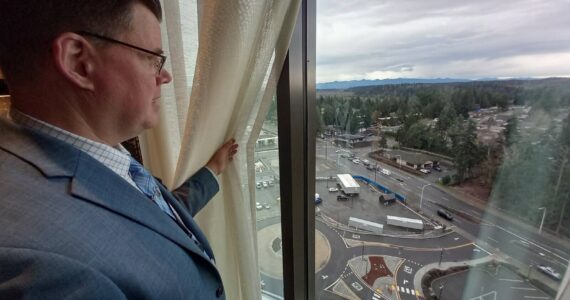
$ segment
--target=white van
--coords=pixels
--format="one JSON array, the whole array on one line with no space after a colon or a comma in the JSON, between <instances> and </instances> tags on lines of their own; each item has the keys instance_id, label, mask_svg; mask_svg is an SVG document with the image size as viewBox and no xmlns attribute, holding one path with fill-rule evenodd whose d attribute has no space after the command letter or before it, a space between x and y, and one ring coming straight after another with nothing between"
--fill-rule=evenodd
<instances>
[{"instance_id":1,"label":"white van","mask_svg":"<svg viewBox=\"0 0 570 300\"><path fill-rule=\"evenodd\" d=\"M389 170L385 169L381 169L381 173L387 176L391 175L391 172Z\"/></svg>"}]
</instances>

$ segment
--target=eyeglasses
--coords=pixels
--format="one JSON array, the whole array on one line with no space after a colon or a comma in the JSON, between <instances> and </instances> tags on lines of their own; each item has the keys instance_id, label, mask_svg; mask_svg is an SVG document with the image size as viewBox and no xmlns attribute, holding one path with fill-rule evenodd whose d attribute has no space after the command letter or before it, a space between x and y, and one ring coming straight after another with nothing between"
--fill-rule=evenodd
<instances>
[{"instance_id":1,"label":"eyeglasses","mask_svg":"<svg viewBox=\"0 0 570 300\"><path fill-rule=\"evenodd\" d=\"M84 31L79 31L74 33L85 36L93 37L107 42L119 44L127 47L158 57L155 61L154 66L157 70L157 74L160 74L165 62L167 58L166 56L159 53L142 48L134 45L117 40L108 37L93 33Z\"/></svg>"}]
</instances>

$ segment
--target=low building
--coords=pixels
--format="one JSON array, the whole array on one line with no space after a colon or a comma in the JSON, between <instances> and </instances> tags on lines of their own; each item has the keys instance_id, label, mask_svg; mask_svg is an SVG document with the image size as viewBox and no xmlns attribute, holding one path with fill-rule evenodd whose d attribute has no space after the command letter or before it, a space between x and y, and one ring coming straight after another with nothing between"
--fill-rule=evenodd
<instances>
[{"instance_id":1,"label":"low building","mask_svg":"<svg viewBox=\"0 0 570 300\"><path fill-rule=\"evenodd\" d=\"M431 168L435 165L439 165L439 161L434 157L430 155L422 153L416 152L412 152L396 150L386 151L384 154L385 157L389 159L395 160L398 165L404 166L415 169L427 169Z\"/></svg>"}]
</instances>

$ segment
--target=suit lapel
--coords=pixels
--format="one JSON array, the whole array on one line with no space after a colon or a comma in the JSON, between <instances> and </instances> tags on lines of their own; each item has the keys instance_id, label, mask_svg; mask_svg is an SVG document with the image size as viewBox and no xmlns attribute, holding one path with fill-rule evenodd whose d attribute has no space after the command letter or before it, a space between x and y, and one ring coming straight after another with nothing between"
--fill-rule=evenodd
<instances>
[{"instance_id":1,"label":"suit lapel","mask_svg":"<svg viewBox=\"0 0 570 300\"><path fill-rule=\"evenodd\" d=\"M193 233L198 240L203 246L208 255L214 260L214 255L210 245L207 239L199 227L187 211L185 207L175 198L169 190L159 181L159 186L163 195L165 200L172 205L172 206L178 213L180 217L189 230Z\"/></svg>"},{"instance_id":2,"label":"suit lapel","mask_svg":"<svg viewBox=\"0 0 570 300\"><path fill-rule=\"evenodd\" d=\"M71 177L71 194L80 199L105 208L114 213L122 216L140 224L158 233L182 247L204 258L203 253L174 221L138 190L108 168L82 151L55 138L24 129L7 120L0 118L0 131L3 135L0 139L0 147L13 155L34 166L49 180L53 178ZM194 223L188 227L194 232L199 233L200 241L204 241L203 234L197 230ZM188 222L185 217L184 221Z\"/></svg>"},{"instance_id":3,"label":"suit lapel","mask_svg":"<svg viewBox=\"0 0 570 300\"><path fill-rule=\"evenodd\" d=\"M146 197L139 191L106 167L87 155L82 153L78 163L77 170L72 181L71 194L92 203L97 204L140 224L160 234L179 245L203 257L202 251L191 240L181 228L165 213L160 210L156 204Z\"/></svg>"}]
</instances>

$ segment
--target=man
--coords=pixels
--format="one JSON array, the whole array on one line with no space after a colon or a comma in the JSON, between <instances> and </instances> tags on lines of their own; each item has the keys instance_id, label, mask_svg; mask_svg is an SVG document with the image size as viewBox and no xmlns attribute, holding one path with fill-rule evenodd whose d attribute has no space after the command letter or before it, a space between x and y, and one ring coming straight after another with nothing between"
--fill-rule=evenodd
<instances>
[{"instance_id":1,"label":"man","mask_svg":"<svg viewBox=\"0 0 570 300\"><path fill-rule=\"evenodd\" d=\"M210 299L225 298L220 276L215 266L214 256L207 240L192 218L219 189L216 177L232 160L238 145L232 140L223 145L204 167L171 194L121 147L120 143L157 124L160 105L160 86L171 81L171 75L162 67L166 58L161 53L161 8L158 0L0 0L0 65L10 91L12 104L10 118L0 120L0 299L125 299Z\"/></svg>"}]
</instances>

